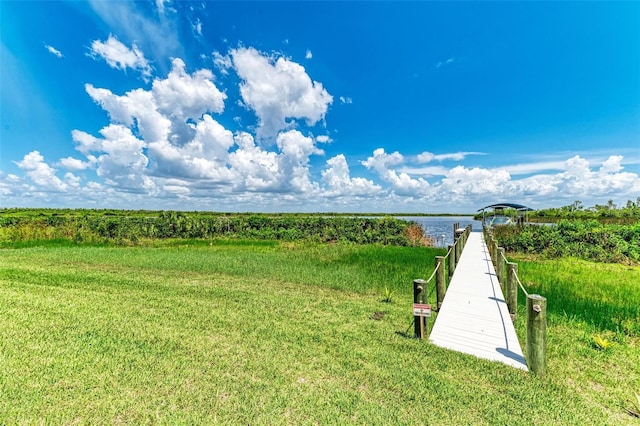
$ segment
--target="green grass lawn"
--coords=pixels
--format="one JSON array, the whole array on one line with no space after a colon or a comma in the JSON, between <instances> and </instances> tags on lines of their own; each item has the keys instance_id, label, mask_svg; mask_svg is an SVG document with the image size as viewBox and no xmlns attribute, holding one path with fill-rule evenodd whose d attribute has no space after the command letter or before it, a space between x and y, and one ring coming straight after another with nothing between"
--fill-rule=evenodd
<instances>
[{"instance_id":1,"label":"green grass lawn","mask_svg":"<svg viewBox=\"0 0 640 426\"><path fill-rule=\"evenodd\" d=\"M640 392L640 353L637 336L611 331L574 313L557 310L549 298L548 376L544 379L503 365L448 351L405 335L412 332L412 279L428 277L441 250L423 248L260 242L210 242L157 247L34 247L0 251L0 424L369 424L549 424L637 424L638 420L625 413L626 400ZM594 347L590 336L609 332L617 345L603 351ZM539 276L521 266L525 281ZM394 292L392 303L382 302L386 289ZM523 319L516 326L523 344Z\"/></svg>"}]
</instances>

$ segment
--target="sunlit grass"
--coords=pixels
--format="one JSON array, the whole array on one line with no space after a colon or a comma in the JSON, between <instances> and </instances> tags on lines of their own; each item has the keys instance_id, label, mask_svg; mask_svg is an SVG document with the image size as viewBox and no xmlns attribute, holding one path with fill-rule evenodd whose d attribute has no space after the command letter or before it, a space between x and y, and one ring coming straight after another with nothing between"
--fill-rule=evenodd
<instances>
[{"instance_id":1,"label":"sunlit grass","mask_svg":"<svg viewBox=\"0 0 640 426\"><path fill-rule=\"evenodd\" d=\"M621 406L638 385L638 349L632 337L606 351L596 351L589 338L598 331L579 317L552 311L549 327L549 374L544 381L523 371L439 348L404 335L411 326L412 279L429 276L434 265L433 256L442 252L424 248L258 242L218 242L139 248L73 247L44 247L1 251L0 262L0 423L91 424L99 423L226 424L591 424L635 423ZM383 301L387 291L395 292L390 304Z\"/></svg>"},{"instance_id":2,"label":"sunlit grass","mask_svg":"<svg viewBox=\"0 0 640 426\"><path fill-rule=\"evenodd\" d=\"M571 259L547 260L512 256L519 265L519 275L530 293L539 293L547 298L548 339L547 344L548 374L573 389L576 395L587 403L597 406L611 417L603 424L615 424L628 420L630 416L619 413L627 398L640 390L640 279L640 267L615 264L607 264ZM519 319L516 324L518 335L525 336L525 321L524 296L519 294Z\"/></svg>"},{"instance_id":3,"label":"sunlit grass","mask_svg":"<svg viewBox=\"0 0 640 426\"><path fill-rule=\"evenodd\" d=\"M605 264L573 259L542 260L528 261L516 258L519 264L519 275L530 291L542 294L551 302L547 308L552 315L561 315L568 314L585 322L602 331L606 330L627 335L640 336L640 267L616 264Z\"/></svg>"}]
</instances>

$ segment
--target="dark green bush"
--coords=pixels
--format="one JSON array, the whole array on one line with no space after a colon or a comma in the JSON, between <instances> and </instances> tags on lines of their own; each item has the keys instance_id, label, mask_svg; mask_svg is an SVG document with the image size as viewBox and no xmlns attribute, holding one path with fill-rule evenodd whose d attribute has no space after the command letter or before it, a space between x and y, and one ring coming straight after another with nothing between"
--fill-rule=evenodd
<instances>
[{"instance_id":1,"label":"dark green bush","mask_svg":"<svg viewBox=\"0 0 640 426\"><path fill-rule=\"evenodd\" d=\"M617 225L605 224L595 221L566 221L550 226L536 225L495 227L494 234L500 245L508 251L543 255L551 258L564 257L575 257L603 262L610 262L635 263L640 261L640 224L628 225Z\"/></svg>"},{"instance_id":2,"label":"dark green bush","mask_svg":"<svg viewBox=\"0 0 640 426\"><path fill-rule=\"evenodd\" d=\"M143 240L168 239L196 239L229 238L291 241L305 239L321 242L350 242L362 244L408 245L417 244L414 240L409 239L405 231L413 223L390 217L362 217L289 214L224 214L220 213L163 211L159 212L140 211L86 210L10 209L1 212L0 221L0 243L11 243L20 241L49 240L53 238L65 239L77 244L110 242L120 244L136 244Z\"/></svg>"}]
</instances>

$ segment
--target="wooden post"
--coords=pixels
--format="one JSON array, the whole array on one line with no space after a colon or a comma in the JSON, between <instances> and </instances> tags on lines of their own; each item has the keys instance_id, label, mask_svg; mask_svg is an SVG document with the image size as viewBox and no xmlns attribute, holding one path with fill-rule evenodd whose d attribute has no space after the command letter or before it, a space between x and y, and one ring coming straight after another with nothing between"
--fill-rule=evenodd
<instances>
[{"instance_id":1,"label":"wooden post","mask_svg":"<svg viewBox=\"0 0 640 426\"><path fill-rule=\"evenodd\" d=\"M546 298L536 294L527 295L527 342L526 357L529 368L537 375L543 377L546 375L546 309L547 303Z\"/></svg>"},{"instance_id":2,"label":"wooden post","mask_svg":"<svg viewBox=\"0 0 640 426\"><path fill-rule=\"evenodd\" d=\"M449 245L448 248L449 252L448 257L448 267L449 279L452 277L456 267L455 251L455 247L453 245Z\"/></svg>"},{"instance_id":3,"label":"wooden post","mask_svg":"<svg viewBox=\"0 0 640 426\"><path fill-rule=\"evenodd\" d=\"M457 242L454 238L453 250L454 260L454 265L455 263L457 268L458 258L458 253Z\"/></svg>"},{"instance_id":4,"label":"wooden post","mask_svg":"<svg viewBox=\"0 0 640 426\"><path fill-rule=\"evenodd\" d=\"M498 247L498 252L496 268L496 274L500 285L503 292L504 292L504 257L505 249L501 247Z\"/></svg>"},{"instance_id":5,"label":"wooden post","mask_svg":"<svg viewBox=\"0 0 640 426\"><path fill-rule=\"evenodd\" d=\"M491 262L493 262L493 235L492 234L489 238L489 241L487 242L487 246L489 250L489 257L491 258Z\"/></svg>"},{"instance_id":6,"label":"wooden post","mask_svg":"<svg viewBox=\"0 0 640 426\"><path fill-rule=\"evenodd\" d=\"M445 272L445 256L436 256L437 267L436 274L436 289L437 303L437 307L438 313L440 309L445 296L446 291Z\"/></svg>"},{"instance_id":7,"label":"wooden post","mask_svg":"<svg viewBox=\"0 0 640 426\"><path fill-rule=\"evenodd\" d=\"M427 282L422 279L413 279L414 299L414 303L425 303L427 292ZM420 316L414 316L414 331L415 337L419 337L420 339L424 339L424 324L425 318Z\"/></svg>"},{"instance_id":8,"label":"wooden post","mask_svg":"<svg viewBox=\"0 0 640 426\"><path fill-rule=\"evenodd\" d=\"M491 241L490 236L489 234L485 240L485 242L486 248L489 254L490 257L491 255Z\"/></svg>"},{"instance_id":9,"label":"wooden post","mask_svg":"<svg viewBox=\"0 0 640 426\"><path fill-rule=\"evenodd\" d=\"M517 307L517 296L518 286L516 278L518 267L517 263L507 262L507 271L506 300L508 307L509 312L511 316L512 321L515 321L516 317Z\"/></svg>"},{"instance_id":10,"label":"wooden post","mask_svg":"<svg viewBox=\"0 0 640 426\"><path fill-rule=\"evenodd\" d=\"M497 251L498 246L497 241L494 239L492 239L492 259L494 264L494 268L497 264L497 257L498 249Z\"/></svg>"}]
</instances>

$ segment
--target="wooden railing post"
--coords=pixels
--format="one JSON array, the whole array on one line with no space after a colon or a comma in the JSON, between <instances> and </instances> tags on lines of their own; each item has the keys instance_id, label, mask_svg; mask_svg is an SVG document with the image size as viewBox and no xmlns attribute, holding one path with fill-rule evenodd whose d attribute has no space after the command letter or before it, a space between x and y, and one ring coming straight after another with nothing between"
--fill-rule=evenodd
<instances>
[{"instance_id":1,"label":"wooden railing post","mask_svg":"<svg viewBox=\"0 0 640 426\"><path fill-rule=\"evenodd\" d=\"M456 262L458 263L460 258L466 241L464 229L458 227L455 233L456 249Z\"/></svg>"},{"instance_id":2,"label":"wooden railing post","mask_svg":"<svg viewBox=\"0 0 640 426\"><path fill-rule=\"evenodd\" d=\"M413 279L414 303L426 303L427 287L427 282L422 279ZM425 317L419 316L414 316L414 331L415 337L424 338L425 332Z\"/></svg>"},{"instance_id":3,"label":"wooden railing post","mask_svg":"<svg viewBox=\"0 0 640 426\"><path fill-rule=\"evenodd\" d=\"M452 277L455 271L456 265L455 252L455 248L453 245L449 245L448 248L449 252L448 257L448 269L449 279Z\"/></svg>"},{"instance_id":4,"label":"wooden railing post","mask_svg":"<svg viewBox=\"0 0 640 426\"><path fill-rule=\"evenodd\" d=\"M436 278L436 288L437 304L437 308L438 312L439 312L445 296L446 291L445 272L445 256L436 256L437 267Z\"/></svg>"},{"instance_id":5,"label":"wooden railing post","mask_svg":"<svg viewBox=\"0 0 640 426\"><path fill-rule=\"evenodd\" d=\"M494 250L495 240L493 236L491 236L490 245L489 243L490 249L489 248L490 257L493 264L494 262L495 257Z\"/></svg>"},{"instance_id":6,"label":"wooden railing post","mask_svg":"<svg viewBox=\"0 0 640 426\"><path fill-rule=\"evenodd\" d=\"M453 251L455 260L456 268L459 258L459 241L458 243L457 239L454 239Z\"/></svg>"},{"instance_id":7,"label":"wooden railing post","mask_svg":"<svg viewBox=\"0 0 640 426\"><path fill-rule=\"evenodd\" d=\"M547 303L546 298L536 294L527 295L527 344L526 357L529 368L537 375L543 377L546 375L546 307Z\"/></svg>"},{"instance_id":8,"label":"wooden railing post","mask_svg":"<svg viewBox=\"0 0 640 426\"><path fill-rule=\"evenodd\" d=\"M516 317L517 307L517 295L518 285L516 279L518 267L517 263L508 262L507 265L506 295L506 300L508 308L512 321L515 321Z\"/></svg>"},{"instance_id":9,"label":"wooden railing post","mask_svg":"<svg viewBox=\"0 0 640 426\"><path fill-rule=\"evenodd\" d=\"M491 235L488 233L485 239L485 244L490 257L491 257Z\"/></svg>"},{"instance_id":10,"label":"wooden railing post","mask_svg":"<svg viewBox=\"0 0 640 426\"><path fill-rule=\"evenodd\" d=\"M503 292L504 292L504 259L505 249L501 247L498 247L498 252L496 270L496 274L500 285Z\"/></svg>"}]
</instances>

